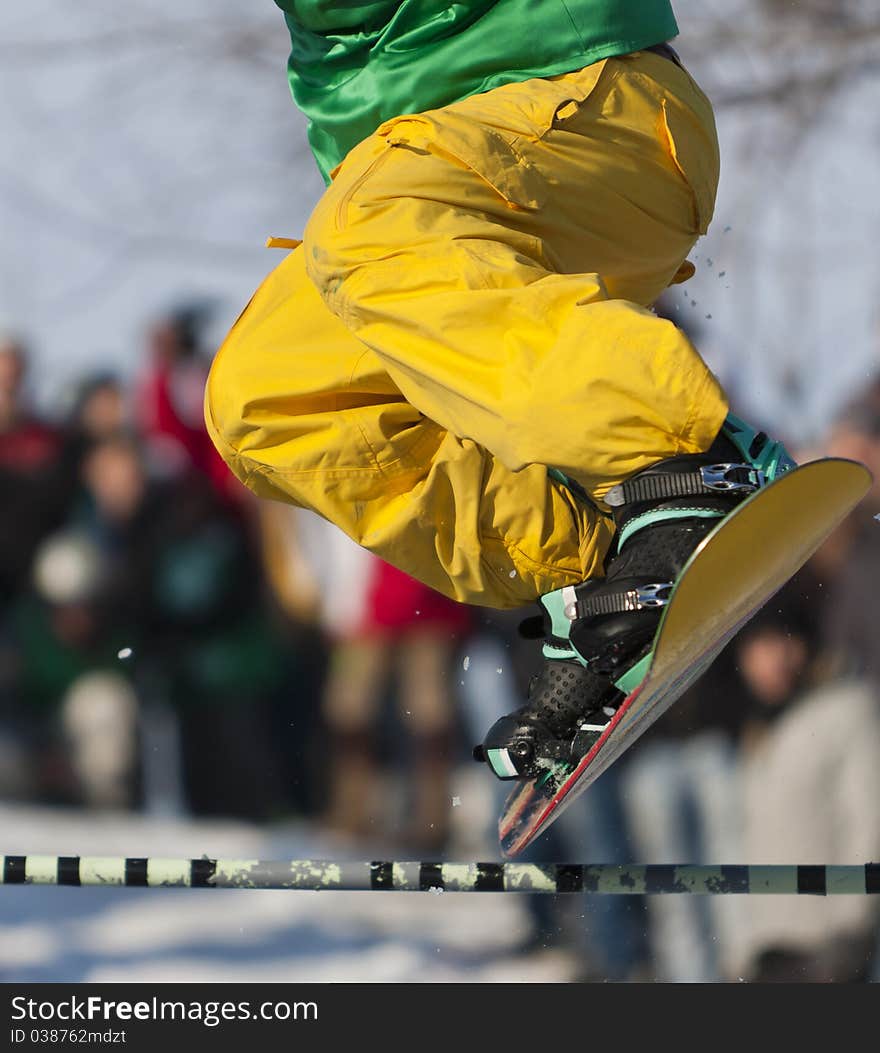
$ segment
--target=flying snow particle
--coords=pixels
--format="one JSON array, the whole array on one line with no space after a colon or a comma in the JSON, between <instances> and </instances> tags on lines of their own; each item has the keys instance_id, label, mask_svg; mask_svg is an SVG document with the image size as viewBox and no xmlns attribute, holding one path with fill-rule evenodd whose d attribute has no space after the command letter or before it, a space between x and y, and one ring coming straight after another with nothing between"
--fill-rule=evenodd
<instances>
[{"instance_id":1,"label":"flying snow particle","mask_svg":"<svg viewBox=\"0 0 880 1053\"><path fill-rule=\"evenodd\" d=\"M498 675L502 674L503 670L503 668L501 667L497 667L496 671Z\"/></svg>"},{"instance_id":2,"label":"flying snow particle","mask_svg":"<svg viewBox=\"0 0 880 1053\"><path fill-rule=\"evenodd\" d=\"M462 666L465 671L469 670L470 660L469 655L466 655L463 660Z\"/></svg>"},{"instance_id":3,"label":"flying snow particle","mask_svg":"<svg viewBox=\"0 0 880 1053\"><path fill-rule=\"evenodd\" d=\"M125 660L131 657L133 653L132 648L126 647L119 650L117 656L121 660Z\"/></svg>"},{"instance_id":4,"label":"flying snow particle","mask_svg":"<svg viewBox=\"0 0 880 1053\"><path fill-rule=\"evenodd\" d=\"M452 796L452 806L457 807L461 806L461 798L458 796Z\"/></svg>"},{"instance_id":5,"label":"flying snow particle","mask_svg":"<svg viewBox=\"0 0 880 1053\"><path fill-rule=\"evenodd\" d=\"M517 573L515 569L509 572L509 577L514 579L517 575Z\"/></svg>"}]
</instances>

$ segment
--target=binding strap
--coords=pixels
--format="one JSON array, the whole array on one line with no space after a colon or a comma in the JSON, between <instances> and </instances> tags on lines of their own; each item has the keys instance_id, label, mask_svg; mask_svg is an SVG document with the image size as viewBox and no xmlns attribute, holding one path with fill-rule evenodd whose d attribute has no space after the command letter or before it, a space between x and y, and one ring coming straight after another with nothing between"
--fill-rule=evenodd
<instances>
[{"instance_id":1,"label":"binding strap","mask_svg":"<svg viewBox=\"0 0 880 1053\"><path fill-rule=\"evenodd\" d=\"M688 472L639 475L612 487L605 496L606 505L615 508L634 503L708 494L737 492L750 493L762 487L765 482L764 473L745 463L720 463L701 466L698 470Z\"/></svg>"},{"instance_id":2,"label":"binding strap","mask_svg":"<svg viewBox=\"0 0 880 1053\"><path fill-rule=\"evenodd\" d=\"M655 609L666 606L670 599L674 582L665 582L640 585L616 592L611 592L596 596L580 597L565 607L565 614L570 620L601 615Z\"/></svg>"}]
</instances>

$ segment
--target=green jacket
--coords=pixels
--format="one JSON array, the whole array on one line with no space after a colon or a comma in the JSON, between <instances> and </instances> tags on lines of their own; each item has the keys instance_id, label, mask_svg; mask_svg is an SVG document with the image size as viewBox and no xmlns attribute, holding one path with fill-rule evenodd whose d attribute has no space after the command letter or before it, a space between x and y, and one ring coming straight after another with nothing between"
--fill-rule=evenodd
<instances>
[{"instance_id":1,"label":"green jacket","mask_svg":"<svg viewBox=\"0 0 880 1053\"><path fill-rule=\"evenodd\" d=\"M436 108L507 83L568 72L611 55L626 53L671 39L678 31L670 0L459 0L453 4L439 0L366 0L275 0L284 13L293 43L288 68L292 96L309 121L309 141L325 179L350 149L390 117Z\"/></svg>"}]
</instances>

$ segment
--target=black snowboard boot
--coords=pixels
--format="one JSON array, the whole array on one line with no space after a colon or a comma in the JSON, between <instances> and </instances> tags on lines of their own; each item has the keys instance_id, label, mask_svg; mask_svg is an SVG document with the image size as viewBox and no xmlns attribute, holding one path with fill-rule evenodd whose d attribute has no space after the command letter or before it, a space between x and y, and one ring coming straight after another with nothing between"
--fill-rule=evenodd
<instances>
[{"instance_id":1,"label":"black snowboard boot","mask_svg":"<svg viewBox=\"0 0 880 1053\"><path fill-rule=\"evenodd\" d=\"M606 560L606 576L552 592L540 598L539 635L544 636L544 670L532 680L527 705L497 721L474 752L475 759L487 762L500 779L532 778L560 761L576 763L601 736L622 700L641 683L650 660L652 642L662 614L681 571L700 542L744 499L795 465L783 446L730 415L708 452L664 459L615 486L605 497L616 522L615 542Z\"/></svg>"}]
</instances>

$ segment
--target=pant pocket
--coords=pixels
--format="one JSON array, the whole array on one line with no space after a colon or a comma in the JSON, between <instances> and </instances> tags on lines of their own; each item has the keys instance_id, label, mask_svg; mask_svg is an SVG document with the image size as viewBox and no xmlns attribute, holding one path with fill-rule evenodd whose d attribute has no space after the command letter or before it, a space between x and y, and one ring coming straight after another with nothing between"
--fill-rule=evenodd
<instances>
[{"instance_id":1,"label":"pant pocket","mask_svg":"<svg viewBox=\"0 0 880 1053\"><path fill-rule=\"evenodd\" d=\"M543 82L551 94L552 106L548 119L540 130L541 138L552 130L564 127L568 121L580 114L607 91L620 71L611 59L605 59L573 72L548 78Z\"/></svg>"},{"instance_id":2,"label":"pant pocket","mask_svg":"<svg viewBox=\"0 0 880 1053\"><path fill-rule=\"evenodd\" d=\"M658 121L658 135L671 162L689 189L693 200L694 214L693 223L695 233L705 234L712 219L719 175L718 147L713 123L710 129L706 127L695 116L673 98L669 97L661 99Z\"/></svg>"},{"instance_id":3,"label":"pant pocket","mask_svg":"<svg viewBox=\"0 0 880 1053\"><path fill-rule=\"evenodd\" d=\"M396 118L380 127L377 134L385 139L391 147L421 151L448 160L473 174L492 189L509 209L531 211L539 209L546 200L547 188L543 178L516 147L516 139L509 139L499 132L469 116L447 109L416 116Z\"/></svg>"}]
</instances>

